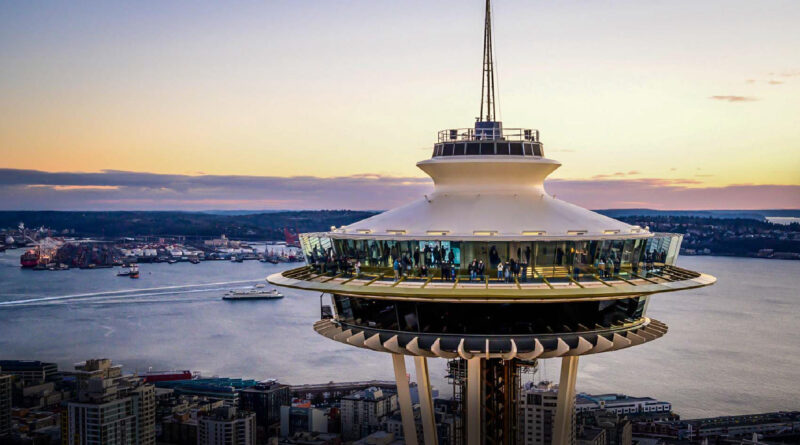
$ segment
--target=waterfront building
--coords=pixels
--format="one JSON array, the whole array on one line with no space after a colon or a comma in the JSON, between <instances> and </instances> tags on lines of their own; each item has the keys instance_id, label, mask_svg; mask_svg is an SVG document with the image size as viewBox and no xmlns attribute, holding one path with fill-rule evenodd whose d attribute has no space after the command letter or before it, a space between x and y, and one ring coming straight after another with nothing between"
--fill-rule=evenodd
<instances>
[{"instance_id":1,"label":"waterfront building","mask_svg":"<svg viewBox=\"0 0 800 445\"><path fill-rule=\"evenodd\" d=\"M209 414L198 415L197 440L197 445L256 445L256 422L254 413L238 410L232 406L223 406L214 410Z\"/></svg>"},{"instance_id":2,"label":"waterfront building","mask_svg":"<svg viewBox=\"0 0 800 445\"><path fill-rule=\"evenodd\" d=\"M41 384L47 382L60 380L57 364L38 361L28 360L0 360L0 367L4 373L9 374L14 376L17 383L21 383L24 387Z\"/></svg>"},{"instance_id":3,"label":"waterfront building","mask_svg":"<svg viewBox=\"0 0 800 445\"><path fill-rule=\"evenodd\" d=\"M131 376L121 376L121 365L112 365L109 359L95 359L76 365L75 375L78 379L79 385L77 401L69 402L62 413L61 425L63 445L83 445L95 443L113 445L155 445L155 388L151 385L145 384L138 378Z\"/></svg>"},{"instance_id":4,"label":"waterfront building","mask_svg":"<svg viewBox=\"0 0 800 445\"><path fill-rule=\"evenodd\" d=\"M706 439L710 441L717 438L735 439L739 438L748 439L757 434L767 440L774 437L777 442L782 437L800 436L800 411L779 412L707 418L661 422L651 422L633 425L638 435L649 435L679 440L700 441Z\"/></svg>"},{"instance_id":5,"label":"waterfront building","mask_svg":"<svg viewBox=\"0 0 800 445\"><path fill-rule=\"evenodd\" d=\"M518 408L518 430L517 443L529 445L548 445L553 444L553 427L556 413L558 394L558 385L545 381L537 384L526 384L520 393ZM571 443L574 436L573 428L567 443ZM570 422L573 426L575 422Z\"/></svg>"},{"instance_id":6,"label":"waterfront building","mask_svg":"<svg viewBox=\"0 0 800 445\"><path fill-rule=\"evenodd\" d=\"M663 414L668 416L673 408L669 402L659 401L649 397L635 397L619 394L607 394L593 395L582 393L577 396L575 407L577 413L601 410L608 410L620 415L651 414Z\"/></svg>"},{"instance_id":7,"label":"waterfront building","mask_svg":"<svg viewBox=\"0 0 800 445\"><path fill-rule=\"evenodd\" d=\"M11 418L12 396L12 381L14 377L9 374L4 374L2 368L0 368L0 439L11 435Z\"/></svg>"},{"instance_id":8,"label":"waterfront building","mask_svg":"<svg viewBox=\"0 0 800 445\"><path fill-rule=\"evenodd\" d=\"M381 431L384 421L396 411L398 406L397 394L377 388L369 388L346 396L341 399L341 431L343 440L357 440L376 432Z\"/></svg>"},{"instance_id":9,"label":"waterfront building","mask_svg":"<svg viewBox=\"0 0 800 445\"><path fill-rule=\"evenodd\" d=\"M259 385L258 381L252 379L230 378L214 377L216 378L203 378L188 380L182 380L160 381L154 383L157 388L172 389L176 394L181 395L205 397L211 399L224 401L229 404L236 406L239 402L240 393L244 390Z\"/></svg>"},{"instance_id":10,"label":"waterfront building","mask_svg":"<svg viewBox=\"0 0 800 445\"><path fill-rule=\"evenodd\" d=\"M561 373L553 423L553 443L566 444L574 441L575 386L579 356L613 351L653 341L666 334L668 326L647 316L648 301L656 294L712 285L716 278L674 266L683 235L651 232L648 228L627 224L557 199L546 192L543 180L562 164L547 157L538 129L504 127L495 115L491 6L486 0L482 98L479 119L472 127L439 131L430 158L416 165L433 179L434 191L404 206L328 232L301 234L300 239L307 266L277 273L267 278L272 284L321 293L331 298L328 305L321 296L320 320L313 327L319 334L347 345L391 354L406 440L415 445L414 418L404 356L412 356L419 387L421 415L426 445L438 443L428 367L428 358L453 359L459 372L453 378L461 419L457 436L468 444L511 444L517 441L521 373L541 359L561 359Z\"/></svg>"},{"instance_id":11,"label":"waterfront building","mask_svg":"<svg viewBox=\"0 0 800 445\"><path fill-rule=\"evenodd\" d=\"M279 430L281 419L281 406L291 404L290 387L275 380L268 380L242 390L239 394L239 408L243 410L255 413L257 426L259 433L259 437L277 437L279 434Z\"/></svg>"},{"instance_id":12,"label":"waterfront building","mask_svg":"<svg viewBox=\"0 0 800 445\"><path fill-rule=\"evenodd\" d=\"M393 392L397 392L397 386L394 380L389 381L383 380L365 380L367 381L344 382L331 382L319 384L314 384L292 385L290 389L292 397L306 399L313 401L325 402L338 401L342 397L358 391L373 387L389 390ZM415 385L413 382L409 385Z\"/></svg>"},{"instance_id":13,"label":"waterfront building","mask_svg":"<svg viewBox=\"0 0 800 445\"><path fill-rule=\"evenodd\" d=\"M280 429L280 433L281 437L285 438L299 432L328 433L328 427L329 417L326 410L309 406L302 406L294 403L290 406L285 405L280 407L280 416L281 420Z\"/></svg>"}]
</instances>

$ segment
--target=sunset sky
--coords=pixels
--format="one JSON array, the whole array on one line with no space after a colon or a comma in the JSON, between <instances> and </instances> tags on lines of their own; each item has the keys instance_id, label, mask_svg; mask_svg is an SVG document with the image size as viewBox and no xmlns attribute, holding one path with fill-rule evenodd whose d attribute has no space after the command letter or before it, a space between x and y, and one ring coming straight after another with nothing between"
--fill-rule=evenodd
<instances>
[{"instance_id":1,"label":"sunset sky","mask_svg":"<svg viewBox=\"0 0 800 445\"><path fill-rule=\"evenodd\" d=\"M430 181L413 164L429 156L438 129L471 126L479 109L483 1L268 1L254 2L5 1L0 8L0 209L215 209L388 208L412 199L430 188ZM561 198L592 208L723 209L800 208L800 1L545 1L495 0L494 18L500 113L505 126L539 128L547 156L564 163L546 186Z\"/></svg>"}]
</instances>

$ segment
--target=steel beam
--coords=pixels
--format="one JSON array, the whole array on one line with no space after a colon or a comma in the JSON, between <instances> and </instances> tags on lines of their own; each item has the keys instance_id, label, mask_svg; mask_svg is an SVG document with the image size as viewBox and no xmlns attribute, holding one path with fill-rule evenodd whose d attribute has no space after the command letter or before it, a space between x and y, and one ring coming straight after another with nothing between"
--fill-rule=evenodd
<instances>
[{"instance_id":1,"label":"steel beam","mask_svg":"<svg viewBox=\"0 0 800 445\"><path fill-rule=\"evenodd\" d=\"M421 417L425 445L438 445L435 417L428 365L426 357L419 356L415 356L414 359L416 369Z\"/></svg>"},{"instance_id":2,"label":"steel beam","mask_svg":"<svg viewBox=\"0 0 800 445\"><path fill-rule=\"evenodd\" d=\"M472 358L467 361L467 397L465 422L467 429L466 434L467 438L466 445L482 445L482 434L481 430L482 420L481 385L482 387L481 374L481 358Z\"/></svg>"},{"instance_id":3,"label":"steel beam","mask_svg":"<svg viewBox=\"0 0 800 445\"><path fill-rule=\"evenodd\" d=\"M573 428L573 415L575 399L575 386L577 374L578 360L578 356L568 356L562 358L562 362L557 401L556 414L553 429L553 444L568 445L574 443Z\"/></svg>"},{"instance_id":4,"label":"steel beam","mask_svg":"<svg viewBox=\"0 0 800 445\"><path fill-rule=\"evenodd\" d=\"M405 443L409 445L418 445L415 422L406 368L404 355L400 354L392 354L393 364L398 393L398 399L400 407L403 429Z\"/></svg>"}]
</instances>

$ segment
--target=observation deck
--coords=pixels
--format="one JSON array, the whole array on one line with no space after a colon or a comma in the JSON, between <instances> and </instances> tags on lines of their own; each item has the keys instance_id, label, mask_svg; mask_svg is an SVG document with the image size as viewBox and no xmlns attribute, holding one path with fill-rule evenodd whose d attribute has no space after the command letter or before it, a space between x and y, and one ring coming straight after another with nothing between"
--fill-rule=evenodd
<instances>
[{"instance_id":1,"label":"observation deck","mask_svg":"<svg viewBox=\"0 0 800 445\"><path fill-rule=\"evenodd\" d=\"M518 277L508 281L488 276L478 279L471 280L469 275L457 275L455 279L444 280L439 276L404 276L397 280L393 278L391 269L366 271L357 275L350 271L335 270L325 273L310 266L306 266L271 275L268 279L271 284L303 290L378 299L393 299L410 301L470 303L545 303L614 300L696 288L712 284L717 280L712 276L668 265L663 265L657 268L642 272L629 271L610 276L602 277L597 273L570 274L564 267L531 268L530 278L522 279Z\"/></svg>"},{"instance_id":2,"label":"observation deck","mask_svg":"<svg viewBox=\"0 0 800 445\"><path fill-rule=\"evenodd\" d=\"M450 129L439 131L437 137L437 142L434 146L432 157L451 156L495 156L499 155L514 156L529 156L544 157L543 146L539 139L539 129L515 128L504 129L501 122L476 122L476 126L472 128L464 128Z\"/></svg>"}]
</instances>

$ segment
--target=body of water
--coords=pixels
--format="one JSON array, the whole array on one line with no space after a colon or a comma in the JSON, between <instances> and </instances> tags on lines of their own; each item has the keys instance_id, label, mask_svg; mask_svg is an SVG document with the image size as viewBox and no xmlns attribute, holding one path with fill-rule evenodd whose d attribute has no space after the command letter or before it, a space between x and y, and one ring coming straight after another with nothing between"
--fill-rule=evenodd
<instances>
[{"instance_id":1,"label":"body of water","mask_svg":"<svg viewBox=\"0 0 800 445\"><path fill-rule=\"evenodd\" d=\"M110 357L130 371L189 369L212 375L262 379L275 378L290 384L393 378L390 356L343 345L318 336L311 327L319 317L319 294L281 289L286 298L272 301L230 302L219 299L226 290L250 286L287 266L250 261L242 263L216 262L140 265L140 280L116 277L117 269L73 270L56 272L20 270L19 250L0 253L0 358L55 361L64 369L71 369L73 363L94 357ZM577 390L591 393L612 392L654 397L672 402L676 411L685 418L782 410L800 410L800 298L796 281L800 275L800 262L722 257L683 257L678 265L717 276L718 284L698 290L653 296L647 314L670 325L670 333L657 341L626 350L581 358ZM430 360L432 378L442 394L448 394L444 360ZM558 379L559 359L542 360L537 379Z\"/></svg>"}]
</instances>

